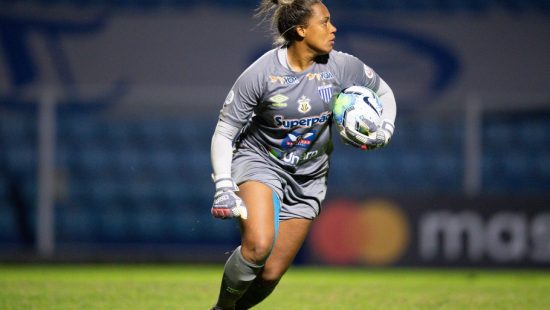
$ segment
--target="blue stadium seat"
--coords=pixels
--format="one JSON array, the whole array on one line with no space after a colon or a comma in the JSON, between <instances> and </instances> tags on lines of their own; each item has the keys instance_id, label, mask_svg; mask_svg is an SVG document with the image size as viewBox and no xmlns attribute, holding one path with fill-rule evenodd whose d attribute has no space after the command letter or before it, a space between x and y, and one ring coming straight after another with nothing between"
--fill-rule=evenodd
<instances>
[{"instance_id":1,"label":"blue stadium seat","mask_svg":"<svg viewBox=\"0 0 550 310\"><path fill-rule=\"evenodd\" d=\"M74 117L67 117L63 118L61 122L62 126L58 126L58 137L62 140L66 141L69 145L74 146L80 146L85 145L96 142L96 136L99 128L100 128L97 124L97 120L90 116L84 117L72 116Z\"/></svg>"},{"instance_id":2,"label":"blue stadium seat","mask_svg":"<svg viewBox=\"0 0 550 310\"><path fill-rule=\"evenodd\" d=\"M226 222L213 224L209 212L213 191L210 175L210 140L216 120L203 117L164 120L116 119L104 119L98 116L61 117L58 129L57 167L67 173L69 194L59 209L61 227L60 232L63 240L118 241L151 241L198 242L215 239L217 233L230 240L238 235L238 230ZM367 193L461 193L463 174L463 125L460 120L428 119L400 114L397 133L389 146L382 150L371 152L360 152L337 141L331 161L330 186L329 194L356 195ZM529 116L522 120L513 120L505 115L488 116L483 125L483 191L490 193L507 193L510 189L533 192L548 192L550 181L550 131L550 118ZM20 117L24 122L0 122L0 138L13 143L3 157L11 167L22 174L26 199L34 206L37 194L35 124L28 118ZM514 148L509 147L512 134L519 140ZM0 206L5 204L5 196L0 190Z\"/></svg>"},{"instance_id":3,"label":"blue stadium seat","mask_svg":"<svg viewBox=\"0 0 550 310\"><path fill-rule=\"evenodd\" d=\"M123 242L128 241L128 237L131 235L130 218L133 217L129 207L120 205L115 203L112 203L102 210L96 216L99 223L95 228L97 238L103 241L114 242Z\"/></svg>"},{"instance_id":4,"label":"blue stadium seat","mask_svg":"<svg viewBox=\"0 0 550 310\"><path fill-rule=\"evenodd\" d=\"M16 227L16 222L15 215L13 212L13 206L9 204L6 200L0 200L0 243L7 242L16 242L18 238Z\"/></svg>"},{"instance_id":5,"label":"blue stadium seat","mask_svg":"<svg viewBox=\"0 0 550 310\"><path fill-rule=\"evenodd\" d=\"M531 185L534 188L541 188L543 192L550 192L550 151L546 149L546 151L539 154L531 160L529 161L532 162L534 171L531 176L536 180L536 183Z\"/></svg>"},{"instance_id":6,"label":"blue stadium seat","mask_svg":"<svg viewBox=\"0 0 550 310\"><path fill-rule=\"evenodd\" d=\"M434 154L431 163L433 171L433 176L431 181L435 188L440 192L457 192L461 190L462 174L462 164L460 154L448 152L439 152Z\"/></svg>"},{"instance_id":7,"label":"blue stadium seat","mask_svg":"<svg viewBox=\"0 0 550 310\"><path fill-rule=\"evenodd\" d=\"M130 233L132 233L137 240L148 242L162 240L165 233L164 232L165 223L163 223L162 209L150 203L136 206L130 209L127 209L127 215L130 220L128 229Z\"/></svg>"},{"instance_id":8,"label":"blue stadium seat","mask_svg":"<svg viewBox=\"0 0 550 310\"><path fill-rule=\"evenodd\" d=\"M56 226L56 235L58 239L58 242L75 242L80 241L89 242L94 240L94 228L98 214L95 209L72 204L59 210L58 211Z\"/></svg>"},{"instance_id":9,"label":"blue stadium seat","mask_svg":"<svg viewBox=\"0 0 550 310\"><path fill-rule=\"evenodd\" d=\"M179 163L178 154L169 149L165 147L166 148L160 149L154 149L149 152L148 161L147 165L152 175L157 177L160 179L172 177L177 175L177 170L173 168L177 167Z\"/></svg>"}]
</instances>

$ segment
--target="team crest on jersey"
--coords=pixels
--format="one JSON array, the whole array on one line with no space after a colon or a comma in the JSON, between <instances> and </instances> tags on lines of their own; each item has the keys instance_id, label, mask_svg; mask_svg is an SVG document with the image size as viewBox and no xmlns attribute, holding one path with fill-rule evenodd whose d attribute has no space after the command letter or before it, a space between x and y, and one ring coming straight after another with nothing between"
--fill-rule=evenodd
<instances>
[{"instance_id":1,"label":"team crest on jersey","mask_svg":"<svg viewBox=\"0 0 550 310\"><path fill-rule=\"evenodd\" d=\"M310 99L304 95L298 100L298 111L302 113L306 113L310 111L311 109Z\"/></svg>"},{"instance_id":2,"label":"team crest on jersey","mask_svg":"<svg viewBox=\"0 0 550 310\"><path fill-rule=\"evenodd\" d=\"M287 101L288 99L289 98L281 94L277 94L277 95L271 97L269 100L271 103L272 101L271 106L278 108L282 108L287 106L286 100Z\"/></svg>"},{"instance_id":3,"label":"team crest on jersey","mask_svg":"<svg viewBox=\"0 0 550 310\"><path fill-rule=\"evenodd\" d=\"M328 84L328 85L319 86L318 89L319 94L322 99L325 103L329 103L332 97L332 92L333 92L332 88L332 84Z\"/></svg>"}]
</instances>

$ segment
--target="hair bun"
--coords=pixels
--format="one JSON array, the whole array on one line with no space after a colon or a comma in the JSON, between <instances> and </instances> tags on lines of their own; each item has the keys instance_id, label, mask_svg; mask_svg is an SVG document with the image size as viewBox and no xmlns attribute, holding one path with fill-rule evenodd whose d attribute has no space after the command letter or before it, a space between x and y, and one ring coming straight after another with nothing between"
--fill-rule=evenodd
<instances>
[{"instance_id":1,"label":"hair bun","mask_svg":"<svg viewBox=\"0 0 550 310\"><path fill-rule=\"evenodd\" d=\"M293 0L272 0L272 2L278 5L290 5L295 1Z\"/></svg>"}]
</instances>

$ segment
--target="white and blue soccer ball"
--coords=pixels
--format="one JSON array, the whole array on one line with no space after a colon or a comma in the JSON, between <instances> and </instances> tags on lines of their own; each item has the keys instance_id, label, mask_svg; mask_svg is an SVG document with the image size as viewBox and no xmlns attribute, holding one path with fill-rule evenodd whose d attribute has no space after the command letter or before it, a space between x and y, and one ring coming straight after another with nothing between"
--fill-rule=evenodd
<instances>
[{"instance_id":1,"label":"white and blue soccer ball","mask_svg":"<svg viewBox=\"0 0 550 310\"><path fill-rule=\"evenodd\" d=\"M383 109L379 97L369 88L361 86L353 86L345 89L337 95L332 98L332 105L333 119L340 133L344 132L344 128L353 129L365 135L369 135L377 130L381 123L381 117Z\"/></svg>"}]
</instances>

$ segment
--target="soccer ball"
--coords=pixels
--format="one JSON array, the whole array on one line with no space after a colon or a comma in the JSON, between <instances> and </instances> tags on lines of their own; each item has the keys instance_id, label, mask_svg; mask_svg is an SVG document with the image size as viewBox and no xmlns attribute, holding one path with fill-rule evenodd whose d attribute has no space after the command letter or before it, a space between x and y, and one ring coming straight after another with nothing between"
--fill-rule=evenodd
<instances>
[{"instance_id":1,"label":"soccer ball","mask_svg":"<svg viewBox=\"0 0 550 310\"><path fill-rule=\"evenodd\" d=\"M373 91L368 88L360 86L353 86L345 89L336 96L333 97L332 104L333 119L341 134L345 128L354 129L358 132L365 135L375 132L380 125L383 108L379 98Z\"/></svg>"}]
</instances>

